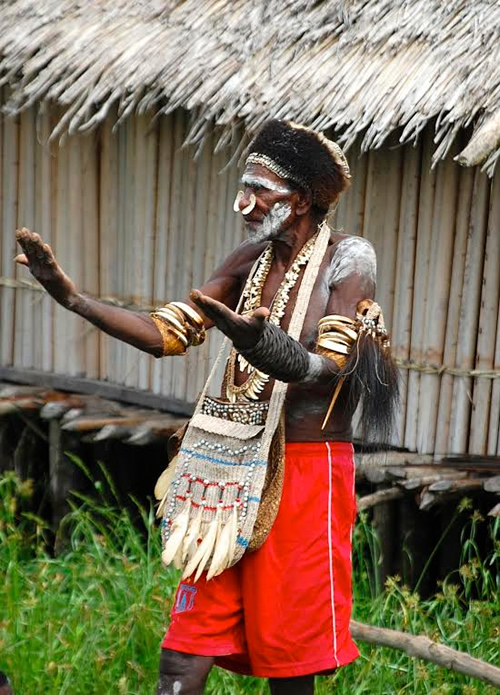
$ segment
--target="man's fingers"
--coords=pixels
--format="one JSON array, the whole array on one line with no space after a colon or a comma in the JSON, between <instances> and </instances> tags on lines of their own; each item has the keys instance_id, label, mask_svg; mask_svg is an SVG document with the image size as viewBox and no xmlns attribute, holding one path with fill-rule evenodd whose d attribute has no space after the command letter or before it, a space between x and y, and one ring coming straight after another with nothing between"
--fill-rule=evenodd
<instances>
[{"instance_id":1,"label":"man's fingers","mask_svg":"<svg viewBox=\"0 0 500 695\"><path fill-rule=\"evenodd\" d=\"M20 254L25 256L26 260L20 260L16 262L26 265L36 261L43 262L49 265L54 264L54 257L51 247L43 242L42 238L36 233L31 233L27 228L24 228L16 230L16 239L26 254Z\"/></svg>"},{"instance_id":2,"label":"man's fingers","mask_svg":"<svg viewBox=\"0 0 500 695\"><path fill-rule=\"evenodd\" d=\"M191 299L210 319L219 318L227 318L232 312L223 304L203 294L198 290L193 290L190 294Z\"/></svg>"}]
</instances>

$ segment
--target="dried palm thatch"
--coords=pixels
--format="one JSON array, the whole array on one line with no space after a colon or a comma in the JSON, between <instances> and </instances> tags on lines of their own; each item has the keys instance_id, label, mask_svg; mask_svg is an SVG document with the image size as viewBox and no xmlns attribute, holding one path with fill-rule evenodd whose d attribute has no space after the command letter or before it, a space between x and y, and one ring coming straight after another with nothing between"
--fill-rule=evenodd
<instances>
[{"instance_id":1,"label":"dried palm thatch","mask_svg":"<svg viewBox=\"0 0 500 695\"><path fill-rule=\"evenodd\" d=\"M431 119L435 119L435 162L445 156L459 130L472 124L475 130L467 147L457 158L464 165L480 164L491 176L500 153L500 4L495 0L224 0L4 0L0 9L0 83L12 87L6 112L17 113L36 102L50 99L66 109L52 136L90 129L103 120L111 107L117 105L119 121L134 112L168 113L180 107L189 110L193 122L187 142L200 145L212 123L218 127L220 148L233 138L240 123L251 133L269 116L288 118L322 129L333 128L346 147L361 133L363 150L379 147L391 132L399 128L401 141L413 141Z\"/></svg>"}]
</instances>

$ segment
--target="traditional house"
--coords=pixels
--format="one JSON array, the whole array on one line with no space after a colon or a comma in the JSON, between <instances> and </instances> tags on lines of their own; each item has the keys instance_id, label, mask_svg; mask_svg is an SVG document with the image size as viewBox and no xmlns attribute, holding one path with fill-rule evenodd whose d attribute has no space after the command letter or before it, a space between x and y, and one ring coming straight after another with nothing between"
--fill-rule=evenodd
<instances>
[{"instance_id":1,"label":"traditional house","mask_svg":"<svg viewBox=\"0 0 500 695\"><path fill-rule=\"evenodd\" d=\"M12 0L0 6L0 139L1 299L0 378L61 386L71 377L73 387L186 413L201 388L218 344L217 336L187 357L156 361L105 336L52 303L21 268L14 268L14 228L25 224L51 243L64 269L85 291L127 305L146 308L179 297L204 281L220 259L242 239L243 230L231 207L238 185L238 165L249 136L267 117L287 118L327 131L347 148L354 183L340 205L334 224L373 241L379 258L378 301L383 305L403 377L403 396L395 445L415 453L500 455L500 176L494 169L500 153L500 6L497 1L357 0L294 1L180 0L76 2L72 0Z\"/></svg>"}]
</instances>

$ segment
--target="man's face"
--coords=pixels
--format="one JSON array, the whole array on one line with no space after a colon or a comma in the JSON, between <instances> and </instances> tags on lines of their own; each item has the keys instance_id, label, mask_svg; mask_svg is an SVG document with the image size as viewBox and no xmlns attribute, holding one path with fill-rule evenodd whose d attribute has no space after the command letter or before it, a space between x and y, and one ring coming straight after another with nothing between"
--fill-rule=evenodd
<instances>
[{"instance_id":1,"label":"man's face","mask_svg":"<svg viewBox=\"0 0 500 695\"><path fill-rule=\"evenodd\" d=\"M246 229L250 241L257 243L274 239L285 229L292 215L294 202L293 200L294 192L286 181L262 165L254 164L248 164L242 177L243 193L237 200L238 207L243 216ZM255 198L255 204L251 206Z\"/></svg>"}]
</instances>

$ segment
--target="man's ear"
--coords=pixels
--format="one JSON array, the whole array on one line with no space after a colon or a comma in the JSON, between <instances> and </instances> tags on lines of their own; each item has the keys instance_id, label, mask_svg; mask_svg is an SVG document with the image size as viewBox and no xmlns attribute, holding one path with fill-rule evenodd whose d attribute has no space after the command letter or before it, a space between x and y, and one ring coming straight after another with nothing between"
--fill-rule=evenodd
<instances>
[{"instance_id":1,"label":"man's ear","mask_svg":"<svg viewBox=\"0 0 500 695\"><path fill-rule=\"evenodd\" d=\"M303 215L307 214L310 210L312 206L312 193L308 190L302 189L296 192L297 197L297 201L295 211L297 215Z\"/></svg>"}]
</instances>

